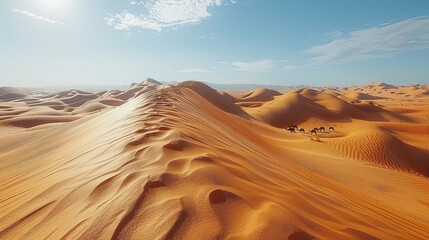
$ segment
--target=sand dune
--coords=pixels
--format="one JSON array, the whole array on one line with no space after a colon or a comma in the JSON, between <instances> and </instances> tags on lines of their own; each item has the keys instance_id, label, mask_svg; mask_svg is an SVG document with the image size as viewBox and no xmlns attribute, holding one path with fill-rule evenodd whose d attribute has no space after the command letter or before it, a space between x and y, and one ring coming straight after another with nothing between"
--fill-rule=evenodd
<instances>
[{"instance_id":1,"label":"sand dune","mask_svg":"<svg viewBox=\"0 0 429 240\"><path fill-rule=\"evenodd\" d=\"M274 90L266 89L258 89L253 91L252 91L242 94L239 99L241 101L268 101L273 100L275 96L283 95L279 92Z\"/></svg>"},{"instance_id":2,"label":"sand dune","mask_svg":"<svg viewBox=\"0 0 429 240\"><path fill-rule=\"evenodd\" d=\"M429 84L422 84L402 86L394 86L381 82L362 86L340 87L335 87L321 88L324 90L337 92L343 94L343 96L352 98L357 96L357 100L377 100L377 102L384 103L388 102L388 105L392 105L393 102L397 106L406 105L410 105L407 103L411 103L415 105L427 105L429 90Z\"/></svg>"},{"instance_id":3,"label":"sand dune","mask_svg":"<svg viewBox=\"0 0 429 240\"><path fill-rule=\"evenodd\" d=\"M364 93L360 92L347 92L343 94L343 96L356 100L374 100L381 99L381 97L376 97L369 94Z\"/></svg>"},{"instance_id":4,"label":"sand dune","mask_svg":"<svg viewBox=\"0 0 429 240\"><path fill-rule=\"evenodd\" d=\"M240 104L244 110L257 119L275 127L281 128L285 128L290 125L295 124L299 124L304 126L315 125L331 125L334 123L349 122L353 119L359 119L369 121L383 121L412 122L416 120L408 116L401 115L393 111L390 111L379 106L373 102L348 102L332 94L310 89L301 89L289 92L281 96L277 96L274 100L261 103L257 105L246 105Z\"/></svg>"},{"instance_id":5,"label":"sand dune","mask_svg":"<svg viewBox=\"0 0 429 240\"><path fill-rule=\"evenodd\" d=\"M277 98L258 107L244 108L248 113L257 119L278 128L285 128L290 125L295 124L302 124L309 121L315 124L321 124L326 120L347 121L347 117L344 117L339 114L330 111L323 106L309 99L298 93L291 92Z\"/></svg>"},{"instance_id":6,"label":"sand dune","mask_svg":"<svg viewBox=\"0 0 429 240\"><path fill-rule=\"evenodd\" d=\"M257 90L236 98L225 92L220 93L200 82L187 82L172 86L162 85L152 79L131 86L123 91L107 91L99 93L88 93L74 90L53 94L24 94L17 99L0 102L0 239L426 239L429 234L429 149L427 138L429 134L428 101L425 97L411 98L407 104L398 104L391 91L414 93L421 89L428 89L426 85L401 88L380 83L366 86L317 90L303 89L281 94L266 90ZM282 127L295 123L306 128L335 126L335 131L317 133L318 141L307 134L288 134ZM340 98L355 91L380 98L351 103ZM242 102L259 102L254 106L243 106Z\"/></svg>"},{"instance_id":7,"label":"sand dune","mask_svg":"<svg viewBox=\"0 0 429 240\"><path fill-rule=\"evenodd\" d=\"M39 89L29 88L8 87L0 87L0 96L8 94L17 94L25 96L27 95L42 94L46 94L47 92L43 90Z\"/></svg>"}]
</instances>

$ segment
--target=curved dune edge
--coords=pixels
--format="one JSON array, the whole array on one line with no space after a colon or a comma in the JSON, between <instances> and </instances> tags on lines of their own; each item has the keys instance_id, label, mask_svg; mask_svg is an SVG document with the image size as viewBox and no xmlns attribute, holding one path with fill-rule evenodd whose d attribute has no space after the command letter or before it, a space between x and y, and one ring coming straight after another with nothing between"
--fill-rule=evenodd
<instances>
[{"instance_id":1,"label":"curved dune edge","mask_svg":"<svg viewBox=\"0 0 429 240\"><path fill-rule=\"evenodd\" d=\"M0 239L171 239L217 239L221 238L256 239L423 239L429 235L428 220L429 186L426 178L403 171L394 171L380 167L384 160L369 163L352 154L357 141L367 134L374 136L374 131L382 134L372 142L384 146L384 130L379 128L354 129L355 120L351 120L352 127L340 129L344 137L322 138L322 142L310 141L305 135L291 134L258 121L205 85L192 82L165 89L140 89L121 105L65 123L44 128L32 128L0 139ZM397 131L386 136L392 147L411 141L405 134L400 134L403 125L399 124L390 127ZM416 127L413 134L417 135L416 146L421 149L418 136L427 134L426 128ZM302 123L311 125L312 121Z\"/></svg>"}]
</instances>

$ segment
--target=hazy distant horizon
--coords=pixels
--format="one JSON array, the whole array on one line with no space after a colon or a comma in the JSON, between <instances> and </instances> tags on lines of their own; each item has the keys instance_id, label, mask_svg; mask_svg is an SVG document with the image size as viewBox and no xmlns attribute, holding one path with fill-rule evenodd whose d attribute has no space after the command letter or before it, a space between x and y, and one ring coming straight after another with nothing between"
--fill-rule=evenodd
<instances>
[{"instance_id":1,"label":"hazy distant horizon","mask_svg":"<svg viewBox=\"0 0 429 240\"><path fill-rule=\"evenodd\" d=\"M269 84L247 83L221 83L203 82L206 84L218 90L241 90L245 91L252 90L259 88L277 89L275 90L290 88L313 88L336 87L341 87L362 86L366 85L380 83L378 82L373 82L364 84L354 85L326 85L322 86L312 85L283 85ZM138 82L131 82L128 84L106 85L93 85L89 84L85 85L62 85L40 86L0 86L1 87L10 87L25 88L56 91L61 91L73 89L77 89L82 90L95 92L107 90L122 90L128 87L132 84L137 83L141 83L145 80ZM175 81L170 82L164 81L159 81L158 79L153 79L155 80L160 82L163 84L177 84L181 82ZM383 83L399 87L400 86L412 85L423 84L421 83L407 84L399 85L391 84L388 82L383 82ZM199 81L197 80L184 80L187 81ZM146 78L148 79L152 79L154 78Z\"/></svg>"}]
</instances>

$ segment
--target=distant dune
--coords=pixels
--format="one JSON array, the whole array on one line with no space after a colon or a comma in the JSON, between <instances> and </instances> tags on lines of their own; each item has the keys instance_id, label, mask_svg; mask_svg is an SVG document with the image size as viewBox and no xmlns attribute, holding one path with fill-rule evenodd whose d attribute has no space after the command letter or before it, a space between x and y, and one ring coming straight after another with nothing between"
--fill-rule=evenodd
<instances>
[{"instance_id":1,"label":"distant dune","mask_svg":"<svg viewBox=\"0 0 429 240\"><path fill-rule=\"evenodd\" d=\"M0 239L296 239L426 239L429 234L429 85L422 84L396 87L385 83L377 83L361 86L293 89L286 92L261 88L244 93L218 91L203 83L191 81L169 86L149 78L142 83L135 83L122 90L106 90L94 93L75 89L52 93L26 88L0 88ZM291 125L299 125L295 134L284 130ZM322 127L326 128L310 134L309 129ZM299 133L298 128L304 128L305 133Z\"/></svg>"},{"instance_id":2,"label":"distant dune","mask_svg":"<svg viewBox=\"0 0 429 240\"><path fill-rule=\"evenodd\" d=\"M274 90L266 89L258 89L243 94L240 96L240 100L243 101L266 101L273 100L275 96L283 95L279 92Z\"/></svg>"},{"instance_id":3,"label":"distant dune","mask_svg":"<svg viewBox=\"0 0 429 240\"><path fill-rule=\"evenodd\" d=\"M8 87L0 87L0 96L2 96L8 94L17 94L25 96L27 95L38 94L46 94L47 92L43 90L39 89L29 88Z\"/></svg>"},{"instance_id":4,"label":"distant dune","mask_svg":"<svg viewBox=\"0 0 429 240\"><path fill-rule=\"evenodd\" d=\"M347 92L341 95L356 100L371 100L382 99L382 97L376 97L369 94L364 93L360 92Z\"/></svg>"}]
</instances>

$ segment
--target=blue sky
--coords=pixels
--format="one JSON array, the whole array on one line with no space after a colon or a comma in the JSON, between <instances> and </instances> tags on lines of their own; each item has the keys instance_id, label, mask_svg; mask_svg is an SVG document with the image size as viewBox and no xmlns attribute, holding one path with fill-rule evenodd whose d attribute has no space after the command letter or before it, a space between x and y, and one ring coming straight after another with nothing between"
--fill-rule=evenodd
<instances>
[{"instance_id":1,"label":"blue sky","mask_svg":"<svg viewBox=\"0 0 429 240\"><path fill-rule=\"evenodd\" d=\"M252 83L290 85L339 86L358 85L381 81L397 85L429 83L429 1L339 0L270 0L144 0L1 0L0 8L0 86L102 85L116 85L142 81L149 77L162 81L175 81L196 80L217 83Z\"/></svg>"}]
</instances>

